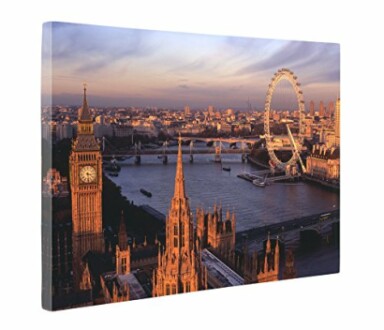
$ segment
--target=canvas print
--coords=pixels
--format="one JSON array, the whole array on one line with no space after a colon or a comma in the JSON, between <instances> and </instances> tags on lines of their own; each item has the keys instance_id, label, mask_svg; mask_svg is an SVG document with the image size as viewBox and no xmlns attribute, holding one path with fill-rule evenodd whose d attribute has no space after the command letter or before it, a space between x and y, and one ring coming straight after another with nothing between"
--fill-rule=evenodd
<instances>
[{"instance_id":1,"label":"canvas print","mask_svg":"<svg viewBox=\"0 0 384 330\"><path fill-rule=\"evenodd\" d=\"M44 309L52 310L119 302L249 284L255 284L339 272L340 121L340 48L338 44L329 43L203 35L53 22L43 25L41 118L42 136L42 300Z\"/></svg>"}]
</instances>

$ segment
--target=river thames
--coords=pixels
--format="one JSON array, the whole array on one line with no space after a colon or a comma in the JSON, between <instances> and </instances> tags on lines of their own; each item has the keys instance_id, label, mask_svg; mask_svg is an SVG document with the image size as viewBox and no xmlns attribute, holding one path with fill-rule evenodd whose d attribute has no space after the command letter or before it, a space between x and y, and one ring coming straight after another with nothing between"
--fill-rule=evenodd
<instances>
[{"instance_id":1,"label":"river thames","mask_svg":"<svg viewBox=\"0 0 384 330\"><path fill-rule=\"evenodd\" d=\"M221 165L213 162L213 154L195 154L193 163L189 163L189 155L187 149L183 150L183 165L185 178L186 194L189 199L191 210L195 216L197 207L202 207L206 210L212 210L214 204L222 205L224 215L227 210L235 210L237 221L236 231L240 231L318 213L339 209L339 193L327 190L321 187L311 184L302 182L296 183L275 183L264 188L254 186L253 184L237 177L239 173L259 171L257 167L249 163L241 163L241 154L222 154L222 162L224 167L231 167L231 172L223 171ZM149 205L163 214L167 214L173 193L176 167L176 155L168 155L168 165L163 165L161 160L156 156L141 156L141 165L134 165L133 158L120 162L122 166L118 177L109 177L121 188L122 194L137 205ZM147 197L141 193L139 189L144 189L152 193L152 197Z\"/></svg>"}]
</instances>

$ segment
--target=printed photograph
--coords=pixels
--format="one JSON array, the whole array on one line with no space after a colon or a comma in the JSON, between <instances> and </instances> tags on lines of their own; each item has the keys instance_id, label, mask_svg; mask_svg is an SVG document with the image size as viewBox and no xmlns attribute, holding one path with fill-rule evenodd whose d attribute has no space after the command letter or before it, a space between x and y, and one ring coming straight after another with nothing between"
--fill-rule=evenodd
<instances>
[{"instance_id":1,"label":"printed photograph","mask_svg":"<svg viewBox=\"0 0 384 330\"><path fill-rule=\"evenodd\" d=\"M281 40L157 31L55 22L43 24L41 118L42 150L42 304L45 309L58 310L228 287L339 273L340 183L340 45L335 43Z\"/></svg>"}]
</instances>

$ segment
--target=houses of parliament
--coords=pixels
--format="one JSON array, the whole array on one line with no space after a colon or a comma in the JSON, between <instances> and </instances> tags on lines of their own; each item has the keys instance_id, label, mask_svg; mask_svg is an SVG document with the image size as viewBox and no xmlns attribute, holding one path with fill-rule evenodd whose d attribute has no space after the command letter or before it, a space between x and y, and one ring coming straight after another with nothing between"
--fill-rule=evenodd
<instances>
[{"instance_id":1,"label":"houses of parliament","mask_svg":"<svg viewBox=\"0 0 384 330\"><path fill-rule=\"evenodd\" d=\"M47 309L60 309L162 296L243 284L278 280L280 275L280 253L279 240L267 238L263 251L249 253L246 247L240 251L236 250L236 211L223 211L221 205L214 205L212 213L200 208L196 210L196 229L186 189L183 167L181 139L179 138L173 197L165 221L165 236L163 240L157 238L152 242L146 239L140 245L128 239L127 223L129 219L122 210L116 234L116 241L108 241L105 236L102 214L103 178L103 160L100 146L93 133L93 120L87 99L87 91L84 86L82 107L78 110L77 137L72 143L69 159L69 171L71 218L70 227L52 226L52 243L53 277L62 278L61 273L71 274L69 280L48 281L51 288L46 289L54 303ZM295 271L291 270L285 278L293 277ZM292 257L290 261L293 269Z\"/></svg>"}]
</instances>

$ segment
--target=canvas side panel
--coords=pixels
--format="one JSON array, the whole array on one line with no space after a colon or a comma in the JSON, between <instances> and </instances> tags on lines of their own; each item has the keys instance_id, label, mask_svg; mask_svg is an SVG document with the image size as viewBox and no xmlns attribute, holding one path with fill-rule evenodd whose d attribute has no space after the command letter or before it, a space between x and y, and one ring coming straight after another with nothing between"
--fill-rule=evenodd
<instances>
[{"instance_id":1,"label":"canvas side panel","mask_svg":"<svg viewBox=\"0 0 384 330\"><path fill-rule=\"evenodd\" d=\"M42 189L42 220L41 224L42 228L42 307L47 310L52 310L52 275L53 277L52 267L52 197L43 193L43 186ZM52 30L52 23L46 23L43 25L42 44L42 61L41 100L41 118L46 117L48 111L48 118L52 118ZM42 120L41 127L42 158L41 181L43 184L43 177L46 176L48 169L52 168L52 136L49 123Z\"/></svg>"}]
</instances>

